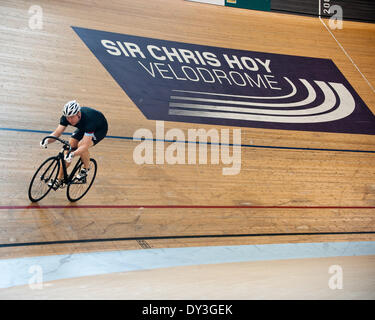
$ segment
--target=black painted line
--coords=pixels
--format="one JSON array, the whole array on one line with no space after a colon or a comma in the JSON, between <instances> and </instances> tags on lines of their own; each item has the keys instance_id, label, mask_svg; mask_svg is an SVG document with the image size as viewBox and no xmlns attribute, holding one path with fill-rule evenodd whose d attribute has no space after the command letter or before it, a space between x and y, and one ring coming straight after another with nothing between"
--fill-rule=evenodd
<instances>
[{"instance_id":1,"label":"black painted line","mask_svg":"<svg viewBox=\"0 0 375 320\"><path fill-rule=\"evenodd\" d=\"M249 234L239 234L217 235L197 235L175 236L165 236L143 237L110 238L94 239L65 240L57 241L33 242L0 244L0 248L5 247L21 247L32 246L45 245L68 244L86 243L101 242L105 242L130 241L151 240L186 239L215 238L247 237L260 237L289 236L329 235L354 235L375 234L375 231L359 231L357 232L323 232L301 233L283 233Z\"/></svg>"}]
</instances>

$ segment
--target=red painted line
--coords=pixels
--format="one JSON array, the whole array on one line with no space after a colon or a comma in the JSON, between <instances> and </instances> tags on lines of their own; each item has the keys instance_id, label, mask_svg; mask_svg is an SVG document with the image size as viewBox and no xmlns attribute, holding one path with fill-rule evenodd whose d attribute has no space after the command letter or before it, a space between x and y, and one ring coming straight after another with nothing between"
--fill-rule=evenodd
<instances>
[{"instance_id":1,"label":"red painted line","mask_svg":"<svg viewBox=\"0 0 375 320\"><path fill-rule=\"evenodd\" d=\"M9 210L32 209L356 209L360 210L367 209L375 209L375 207L365 206L220 206L198 205L39 205L31 205L27 206L0 206L0 210Z\"/></svg>"}]
</instances>

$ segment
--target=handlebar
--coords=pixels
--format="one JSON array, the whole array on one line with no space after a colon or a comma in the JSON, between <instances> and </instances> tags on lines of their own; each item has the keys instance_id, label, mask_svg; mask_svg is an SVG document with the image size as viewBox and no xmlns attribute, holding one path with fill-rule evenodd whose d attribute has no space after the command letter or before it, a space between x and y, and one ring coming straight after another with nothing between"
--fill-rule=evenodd
<instances>
[{"instance_id":1,"label":"handlebar","mask_svg":"<svg viewBox=\"0 0 375 320\"><path fill-rule=\"evenodd\" d=\"M47 136L43 138L42 143L43 145L45 141L45 140L50 139L54 139L60 142L64 145L64 149L69 151L68 154L70 153L72 148L68 141L61 139L55 136Z\"/></svg>"}]
</instances>

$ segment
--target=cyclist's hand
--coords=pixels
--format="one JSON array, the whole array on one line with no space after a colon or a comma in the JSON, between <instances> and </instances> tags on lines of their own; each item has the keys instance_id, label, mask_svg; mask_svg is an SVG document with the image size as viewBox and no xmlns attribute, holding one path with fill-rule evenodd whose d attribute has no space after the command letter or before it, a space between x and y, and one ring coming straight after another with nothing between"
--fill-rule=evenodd
<instances>
[{"instance_id":1,"label":"cyclist's hand","mask_svg":"<svg viewBox=\"0 0 375 320\"><path fill-rule=\"evenodd\" d=\"M43 141L44 140L40 141L40 147L46 149L48 144L48 140L47 138L44 142L44 143L43 145Z\"/></svg>"},{"instance_id":2,"label":"cyclist's hand","mask_svg":"<svg viewBox=\"0 0 375 320\"><path fill-rule=\"evenodd\" d=\"M64 160L68 162L69 163L73 160L74 154L74 152L71 152L67 155L65 155Z\"/></svg>"}]
</instances>

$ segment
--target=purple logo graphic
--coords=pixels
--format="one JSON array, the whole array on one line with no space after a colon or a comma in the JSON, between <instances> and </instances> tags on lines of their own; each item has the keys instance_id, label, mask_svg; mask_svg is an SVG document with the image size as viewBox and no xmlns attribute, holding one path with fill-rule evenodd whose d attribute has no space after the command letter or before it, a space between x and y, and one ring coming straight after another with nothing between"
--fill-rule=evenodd
<instances>
[{"instance_id":1,"label":"purple logo graphic","mask_svg":"<svg viewBox=\"0 0 375 320\"><path fill-rule=\"evenodd\" d=\"M375 117L335 65L332 60L238 50L189 44L73 27L73 29L136 105L148 119L246 127L344 133L375 134Z\"/></svg>"}]
</instances>

